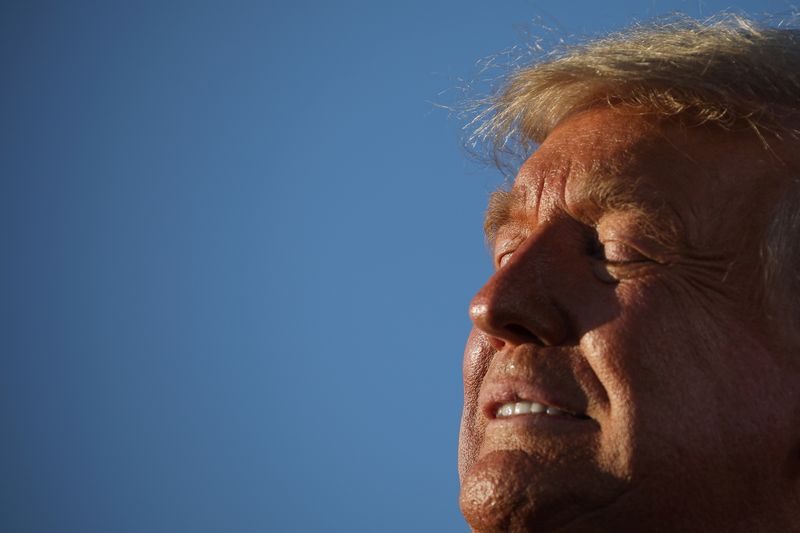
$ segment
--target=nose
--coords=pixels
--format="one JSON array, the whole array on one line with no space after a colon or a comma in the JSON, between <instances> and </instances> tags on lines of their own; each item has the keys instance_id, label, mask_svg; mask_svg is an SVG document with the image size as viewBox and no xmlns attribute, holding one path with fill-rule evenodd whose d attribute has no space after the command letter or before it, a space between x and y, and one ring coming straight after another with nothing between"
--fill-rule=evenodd
<instances>
[{"instance_id":1,"label":"nose","mask_svg":"<svg viewBox=\"0 0 800 533\"><path fill-rule=\"evenodd\" d=\"M506 264L498 269L478 292L470 303L470 316L476 328L487 334L492 345L498 350L508 345L513 346L530 343L546 346L560 345L566 341L569 333L567 317L557 301L559 263L557 257L548 257L535 237L529 237Z\"/></svg>"}]
</instances>

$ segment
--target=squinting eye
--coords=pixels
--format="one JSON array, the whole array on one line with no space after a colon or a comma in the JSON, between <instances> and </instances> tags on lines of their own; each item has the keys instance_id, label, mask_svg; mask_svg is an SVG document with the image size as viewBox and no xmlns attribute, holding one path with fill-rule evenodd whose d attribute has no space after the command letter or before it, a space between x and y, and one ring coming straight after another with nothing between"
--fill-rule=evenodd
<instances>
[{"instance_id":1,"label":"squinting eye","mask_svg":"<svg viewBox=\"0 0 800 533\"><path fill-rule=\"evenodd\" d=\"M513 251L508 251L510 252L503 253L498 259L497 263L499 268L503 267L511 258L513 254Z\"/></svg>"},{"instance_id":2,"label":"squinting eye","mask_svg":"<svg viewBox=\"0 0 800 533\"><path fill-rule=\"evenodd\" d=\"M602 244L603 254L603 259L610 264L622 264L642 261L646 259L642 254L635 249L618 241L610 241Z\"/></svg>"},{"instance_id":3,"label":"squinting eye","mask_svg":"<svg viewBox=\"0 0 800 533\"><path fill-rule=\"evenodd\" d=\"M618 282L629 273L628 268L638 263L642 264L646 262L648 258L632 247L617 241L608 241L602 244L598 243L598 246L593 255L599 260L594 263L593 269L597 277L602 281L613 284Z\"/></svg>"}]
</instances>

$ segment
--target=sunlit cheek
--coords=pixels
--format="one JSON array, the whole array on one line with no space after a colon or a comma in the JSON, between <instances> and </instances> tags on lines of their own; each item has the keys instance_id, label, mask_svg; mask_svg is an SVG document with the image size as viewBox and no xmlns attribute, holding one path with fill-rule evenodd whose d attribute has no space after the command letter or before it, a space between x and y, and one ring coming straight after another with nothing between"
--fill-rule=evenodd
<instances>
[{"instance_id":1,"label":"sunlit cheek","mask_svg":"<svg viewBox=\"0 0 800 533\"><path fill-rule=\"evenodd\" d=\"M598 451L598 461L607 472L620 479L627 479L633 474L635 467L636 440L635 435L636 429L640 422L636 399L636 385L631 378L640 348L638 340L631 342L629 335L642 335L634 332L630 324L625 322L624 314L585 334L580 341L582 351L605 396L602 414L599 420L602 426L601 438Z\"/></svg>"},{"instance_id":2,"label":"sunlit cheek","mask_svg":"<svg viewBox=\"0 0 800 533\"><path fill-rule=\"evenodd\" d=\"M485 334L481 332L476 328L472 328L465 349L463 363L463 372L465 391L465 397L468 393L470 388L480 385L479 381L486 369L489 353L492 348Z\"/></svg>"},{"instance_id":3,"label":"sunlit cheek","mask_svg":"<svg viewBox=\"0 0 800 533\"><path fill-rule=\"evenodd\" d=\"M594 364L592 366L598 365L602 368L614 362L612 358L616 355L610 350L612 345L607 333L615 325L606 323L584 334L580 341L581 349L582 352L589 362Z\"/></svg>"},{"instance_id":4,"label":"sunlit cheek","mask_svg":"<svg viewBox=\"0 0 800 533\"><path fill-rule=\"evenodd\" d=\"M464 354L463 367L464 402L459 443L459 467L460 475L474 463L480 446L481 434L478 405L478 398L483 380L493 353L493 349L485 334L473 327L468 339Z\"/></svg>"}]
</instances>

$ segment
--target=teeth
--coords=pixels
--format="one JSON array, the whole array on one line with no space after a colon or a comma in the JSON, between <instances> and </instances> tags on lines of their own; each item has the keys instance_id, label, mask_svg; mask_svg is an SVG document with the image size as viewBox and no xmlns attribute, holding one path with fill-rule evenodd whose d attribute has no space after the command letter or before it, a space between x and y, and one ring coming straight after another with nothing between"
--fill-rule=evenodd
<instances>
[{"instance_id":1,"label":"teeth","mask_svg":"<svg viewBox=\"0 0 800 533\"><path fill-rule=\"evenodd\" d=\"M514 414L514 404L510 403L511 404L505 404L498 409L497 415L498 417L503 416L509 416Z\"/></svg>"},{"instance_id":2,"label":"teeth","mask_svg":"<svg viewBox=\"0 0 800 533\"><path fill-rule=\"evenodd\" d=\"M519 402L506 403L499 407L496 413L496 417L506 417L514 415L533 414L545 414L553 416L560 415L565 415L576 416L569 412L553 407L547 406L542 403L521 401Z\"/></svg>"}]
</instances>

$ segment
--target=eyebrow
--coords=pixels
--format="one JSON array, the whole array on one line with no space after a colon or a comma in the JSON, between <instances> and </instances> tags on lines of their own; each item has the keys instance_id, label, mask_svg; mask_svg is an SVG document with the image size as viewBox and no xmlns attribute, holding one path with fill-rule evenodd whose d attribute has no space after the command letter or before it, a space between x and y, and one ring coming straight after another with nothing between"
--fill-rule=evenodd
<instances>
[{"instance_id":1,"label":"eyebrow","mask_svg":"<svg viewBox=\"0 0 800 533\"><path fill-rule=\"evenodd\" d=\"M483 224L486 241L491 245L494 241L500 228L511 221L512 213L522 207L524 200L524 196L520 193L518 189L509 189L501 188L494 191L490 194Z\"/></svg>"}]
</instances>

